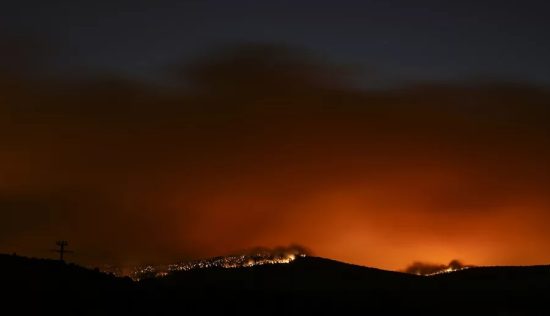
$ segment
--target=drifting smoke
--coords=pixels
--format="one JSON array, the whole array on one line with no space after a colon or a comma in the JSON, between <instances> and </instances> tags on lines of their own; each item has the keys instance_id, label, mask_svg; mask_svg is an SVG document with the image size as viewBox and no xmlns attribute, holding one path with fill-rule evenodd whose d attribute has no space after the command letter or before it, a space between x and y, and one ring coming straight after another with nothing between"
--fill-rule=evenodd
<instances>
[{"instance_id":1,"label":"drifting smoke","mask_svg":"<svg viewBox=\"0 0 550 316\"><path fill-rule=\"evenodd\" d=\"M421 275L429 275L441 273L454 271L470 267L455 259L451 261L448 265L441 264L437 264L421 262L415 262L410 265L406 268L404 272L412 274Z\"/></svg>"},{"instance_id":2,"label":"drifting smoke","mask_svg":"<svg viewBox=\"0 0 550 316\"><path fill-rule=\"evenodd\" d=\"M45 244L62 236L82 251L77 258L82 264L97 265L107 263L130 265L212 257L254 245L285 245L294 241L311 246L324 257L393 270L403 267L420 252L430 261L448 255L448 249L456 249L466 260L491 264L524 264L550 261L550 234L545 224L550 220L550 94L547 88L525 84L465 82L426 84L377 91L356 89L346 67L276 45L247 45L213 51L197 60L167 67L167 86L80 72L73 78L41 78L36 75L41 56L33 57L38 51L0 38L0 247L0 252L17 252L41 257ZM395 233L394 227L410 227Z\"/></svg>"},{"instance_id":3,"label":"drifting smoke","mask_svg":"<svg viewBox=\"0 0 550 316\"><path fill-rule=\"evenodd\" d=\"M251 256L261 256L277 258L278 257L285 257L289 255L300 256L311 256L312 254L311 250L305 247L300 245L293 244L286 247L282 246L274 248L262 247L258 247L238 252L231 254L234 256L240 255Z\"/></svg>"}]
</instances>

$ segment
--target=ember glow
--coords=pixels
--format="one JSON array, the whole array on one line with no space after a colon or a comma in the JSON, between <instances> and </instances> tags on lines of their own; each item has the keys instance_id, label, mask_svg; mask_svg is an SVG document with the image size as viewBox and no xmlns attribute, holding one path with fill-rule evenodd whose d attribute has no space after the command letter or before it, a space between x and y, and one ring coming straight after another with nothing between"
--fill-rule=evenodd
<instances>
[{"instance_id":1,"label":"ember glow","mask_svg":"<svg viewBox=\"0 0 550 316\"><path fill-rule=\"evenodd\" d=\"M62 1L57 5L28 5L20 1L9 1L12 7L0 10L0 248L0 252L47 258L53 241L68 240L74 253L69 259L85 265L136 266L229 255L241 249L297 244L311 248L317 256L383 269L401 270L413 261L444 263L457 258L476 265L528 265L550 263L550 67L547 10L530 6L480 5L478 1L431 1L413 5L411 1L352 1L344 6L337 1L293 1L292 7L282 1L145 1L138 6L131 1ZM36 46L33 39L44 39L44 54Z\"/></svg>"},{"instance_id":2,"label":"ember glow","mask_svg":"<svg viewBox=\"0 0 550 316\"><path fill-rule=\"evenodd\" d=\"M306 253L299 247L289 247L287 248L279 248L275 250L266 249L258 250L244 254L224 256L198 260L194 260L164 265L152 265L138 266L128 269L129 273L125 274L118 274L122 276L125 275L129 276L133 279L138 281L142 279L154 277L163 277L171 273L179 271L188 271L200 269L221 268L227 269L242 268L248 268L256 266L275 264L289 264L297 258L305 257ZM103 270L104 272L117 274L116 272L124 270L117 267L112 267Z\"/></svg>"},{"instance_id":3,"label":"ember glow","mask_svg":"<svg viewBox=\"0 0 550 316\"><path fill-rule=\"evenodd\" d=\"M472 267L471 265L465 265L457 260L452 260L448 265L440 264L435 264L419 262L415 262L407 267L404 272L418 275L431 276L442 274L450 273L452 272L464 270Z\"/></svg>"},{"instance_id":4,"label":"ember glow","mask_svg":"<svg viewBox=\"0 0 550 316\"><path fill-rule=\"evenodd\" d=\"M428 274L425 276L433 276L450 273L465 270L469 268L470 267L466 267L458 268L457 269L449 267L450 268L448 268L444 270Z\"/></svg>"}]
</instances>

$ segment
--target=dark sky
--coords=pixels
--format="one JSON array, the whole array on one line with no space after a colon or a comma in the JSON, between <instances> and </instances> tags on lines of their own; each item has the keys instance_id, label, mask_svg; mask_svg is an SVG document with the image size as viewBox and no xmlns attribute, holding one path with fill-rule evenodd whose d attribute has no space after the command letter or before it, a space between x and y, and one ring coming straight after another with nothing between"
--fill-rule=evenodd
<instances>
[{"instance_id":1,"label":"dark sky","mask_svg":"<svg viewBox=\"0 0 550 316\"><path fill-rule=\"evenodd\" d=\"M321 256L388 269L401 269L416 260L444 264L455 258L469 264L537 264L550 262L550 96L548 21L544 1L246 1L13 1L0 9L0 251L47 258L56 239L67 239L75 252L72 260L85 264L157 262L221 255L250 248L301 245Z\"/></svg>"},{"instance_id":2,"label":"dark sky","mask_svg":"<svg viewBox=\"0 0 550 316\"><path fill-rule=\"evenodd\" d=\"M167 64L189 60L219 46L239 42L275 42L310 50L320 58L363 68L361 83L377 86L419 80L449 80L479 78L514 80L550 83L550 48L547 31L550 27L547 1L408 1L404 0L328 1L180 1L173 0L143 1L22 1L4 3L0 15L0 27L10 36L29 36L46 42L54 52L49 61L55 63L55 70L76 71L80 72L84 69L95 72L106 71L148 80L160 78Z\"/></svg>"}]
</instances>

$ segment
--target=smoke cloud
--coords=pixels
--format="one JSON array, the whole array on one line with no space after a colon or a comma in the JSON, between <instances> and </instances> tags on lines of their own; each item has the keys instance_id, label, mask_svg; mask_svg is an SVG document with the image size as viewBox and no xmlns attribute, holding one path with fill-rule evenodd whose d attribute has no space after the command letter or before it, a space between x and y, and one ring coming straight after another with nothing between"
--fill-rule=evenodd
<instances>
[{"instance_id":1,"label":"smoke cloud","mask_svg":"<svg viewBox=\"0 0 550 316\"><path fill-rule=\"evenodd\" d=\"M447 265L443 264L435 264L423 262L414 262L405 269L404 272L412 274L421 275L428 275L446 271L447 270L457 270L462 269L466 267L472 267L465 265L460 261L455 259L451 261Z\"/></svg>"},{"instance_id":2,"label":"smoke cloud","mask_svg":"<svg viewBox=\"0 0 550 316\"><path fill-rule=\"evenodd\" d=\"M288 246L280 246L272 248L264 247L254 247L254 248L242 251L233 252L232 255L249 255L268 254L274 257L279 257L289 255L294 255L298 256L299 255L312 256L313 254L311 250L303 246L295 244L292 244Z\"/></svg>"},{"instance_id":3,"label":"smoke cloud","mask_svg":"<svg viewBox=\"0 0 550 316\"><path fill-rule=\"evenodd\" d=\"M75 250L74 260L82 263L166 261L216 256L261 245L271 248L295 242L311 247L320 256L389 269L398 269L421 253L435 262L458 256L476 264L524 264L550 261L550 234L545 225L550 219L550 95L547 88L515 83L489 82L462 82L442 84L426 84L376 91L357 89L345 68L286 47L263 45L250 45L217 51L190 64L169 67L169 85L156 85L105 75L43 80L12 68L0 74L0 251L47 257L53 241L65 238ZM423 273L447 267L417 265L409 269ZM9 66L11 56L0 62Z\"/></svg>"}]
</instances>

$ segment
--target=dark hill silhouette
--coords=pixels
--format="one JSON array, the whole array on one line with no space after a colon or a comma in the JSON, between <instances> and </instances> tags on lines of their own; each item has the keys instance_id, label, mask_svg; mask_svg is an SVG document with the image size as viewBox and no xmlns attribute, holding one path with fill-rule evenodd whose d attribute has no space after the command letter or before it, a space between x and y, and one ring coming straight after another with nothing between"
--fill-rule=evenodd
<instances>
[{"instance_id":1,"label":"dark hill silhouette","mask_svg":"<svg viewBox=\"0 0 550 316\"><path fill-rule=\"evenodd\" d=\"M153 286L168 289L176 288L181 289L204 289L256 291L283 291L287 292L320 291L347 291L381 289L388 290L398 288L404 289L414 285L415 281L419 281L420 276L383 270L344 263L328 259L313 257L299 257L290 264L271 264L231 269L218 268L200 269L182 272L176 272L166 277L157 279L146 279L141 282L144 286Z\"/></svg>"},{"instance_id":2,"label":"dark hill silhouette","mask_svg":"<svg viewBox=\"0 0 550 316\"><path fill-rule=\"evenodd\" d=\"M123 308L131 308L131 301L135 293L135 285L130 278L118 278L114 276L102 273L98 270L93 270L56 260L28 258L12 255L0 255L0 292L3 298L1 308L10 310L4 315L52 315L56 314L71 315L102 314L107 310L119 311Z\"/></svg>"},{"instance_id":3,"label":"dark hill silhouette","mask_svg":"<svg viewBox=\"0 0 550 316\"><path fill-rule=\"evenodd\" d=\"M340 315L354 314L375 315L550 315L550 266L512 267L488 267L472 268L447 274L425 277L352 265L326 259L311 257L300 258L288 264L268 265L232 269L212 268L173 273L163 278L148 279L136 282L53 260L32 259L0 254L0 286L5 299L22 314L35 314L108 315L153 315L238 314L242 315L283 314L297 314L304 315L334 313ZM26 301L18 306L17 301Z\"/></svg>"}]
</instances>

